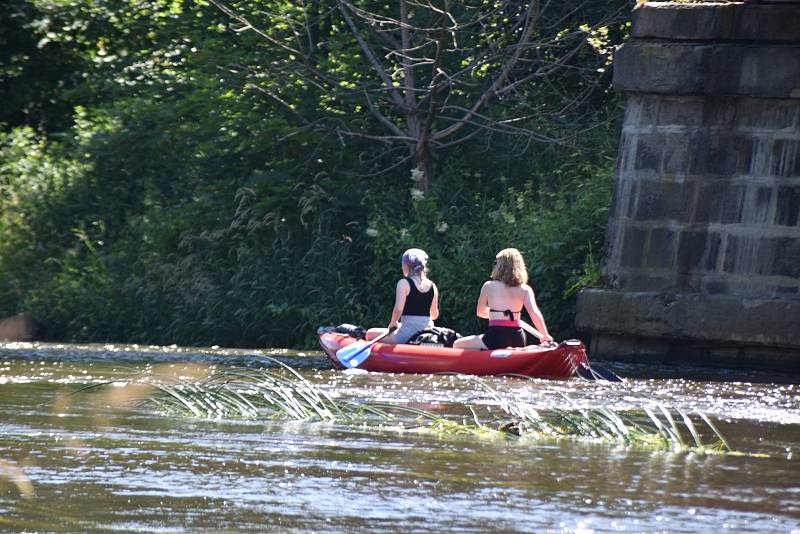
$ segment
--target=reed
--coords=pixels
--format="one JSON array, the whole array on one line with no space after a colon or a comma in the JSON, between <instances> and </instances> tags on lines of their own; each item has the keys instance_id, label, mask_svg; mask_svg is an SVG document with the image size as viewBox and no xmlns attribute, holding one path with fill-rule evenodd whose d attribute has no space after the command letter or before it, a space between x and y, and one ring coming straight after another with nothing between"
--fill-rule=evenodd
<instances>
[{"instance_id":1,"label":"reed","mask_svg":"<svg viewBox=\"0 0 800 534\"><path fill-rule=\"evenodd\" d=\"M733 452L729 444L707 416L698 411L693 415L705 424L704 434L710 434L710 440L704 440L690 414L680 409L669 409L660 403L656 405L657 411L642 403L641 412L623 412L604 407L588 409L580 407L566 395L560 395L572 408L568 410L553 408L538 410L529 403L517 400L493 387L485 381L473 378L478 388L487 394L504 413L512 417L509 428L521 437L533 439L574 439L607 442L630 447L648 447L676 451L689 450L702 453Z\"/></svg>"},{"instance_id":2,"label":"reed","mask_svg":"<svg viewBox=\"0 0 800 534\"><path fill-rule=\"evenodd\" d=\"M212 418L267 418L384 426L424 433L455 434L497 438L532 440L573 440L674 451L691 451L703 453L732 452L732 448L707 416L699 412L693 414L661 405L642 404L640 411L618 411L607 407L583 408L565 395L561 395L568 407L540 409L478 377L464 377L475 389L476 401L462 406L465 416L442 415L400 403L375 402L337 398L306 379L293 368L278 360L266 357L275 367L270 369L226 368L199 379L165 376L132 378L131 382L144 381L150 386L150 394L139 401L139 406L151 406L165 414ZM486 402L500 410L486 408Z\"/></svg>"}]
</instances>

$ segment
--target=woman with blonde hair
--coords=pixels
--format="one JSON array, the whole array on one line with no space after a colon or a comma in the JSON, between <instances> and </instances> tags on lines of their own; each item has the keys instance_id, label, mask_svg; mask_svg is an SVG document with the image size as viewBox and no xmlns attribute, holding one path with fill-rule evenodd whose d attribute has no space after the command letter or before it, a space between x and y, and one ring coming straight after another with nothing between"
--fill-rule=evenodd
<instances>
[{"instance_id":1,"label":"woman with blonde hair","mask_svg":"<svg viewBox=\"0 0 800 534\"><path fill-rule=\"evenodd\" d=\"M391 330L396 330L384 338L381 342L399 344L406 343L419 332L434 326L433 321L439 317L438 294L438 288L427 276L428 255L422 250L417 248L405 250L401 260L401 265L403 276L396 284L395 293L395 302L388 328L372 328L367 332L366 339L370 340Z\"/></svg>"},{"instance_id":2,"label":"woman with blonde hair","mask_svg":"<svg viewBox=\"0 0 800 534\"><path fill-rule=\"evenodd\" d=\"M543 316L536 303L533 289L527 284L528 278L527 270L521 253L516 248L506 248L497 254L490 280L484 283L478 299L476 313L479 318L489 319L489 325L485 334L464 337L455 341L454 348L469 349L493 349L509 347L524 347L526 343L525 335L520 325L521 315L523 307L527 310L535 328L544 335L540 342L549 342L553 340L548 332Z\"/></svg>"}]
</instances>

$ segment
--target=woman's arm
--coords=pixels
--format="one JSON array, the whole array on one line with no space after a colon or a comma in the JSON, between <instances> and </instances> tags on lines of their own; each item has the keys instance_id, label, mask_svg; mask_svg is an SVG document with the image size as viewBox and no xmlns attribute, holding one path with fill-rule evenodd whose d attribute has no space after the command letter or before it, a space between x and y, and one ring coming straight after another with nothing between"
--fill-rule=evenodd
<instances>
[{"instance_id":1,"label":"woman's arm","mask_svg":"<svg viewBox=\"0 0 800 534\"><path fill-rule=\"evenodd\" d=\"M400 279L396 286L396 292L395 303L390 322L388 326L389 329L397 328L397 325L405 305L406 299L410 291L408 281L404 279Z\"/></svg>"},{"instance_id":2,"label":"woman's arm","mask_svg":"<svg viewBox=\"0 0 800 534\"><path fill-rule=\"evenodd\" d=\"M540 341L545 342L553 341L552 337L549 333L542 314L536 303L535 296L533 290L530 286L526 285L523 288L525 292L524 299L524 305L532 321L535 328L545 336Z\"/></svg>"},{"instance_id":3,"label":"woman's arm","mask_svg":"<svg viewBox=\"0 0 800 534\"><path fill-rule=\"evenodd\" d=\"M481 318L488 319L490 316L488 300L488 288L491 281L486 281L482 287L478 300L476 310L476 315Z\"/></svg>"},{"instance_id":4,"label":"woman's arm","mask_svg":"<svg viewBox=\"0 0 800 534\"><path fill-rule=\"evenodd\" d=\"M433 283L433 289L434 293L432 302L430 310L430 316L432 320L438 319L439 315L439 296L438 289L435 283Z\"/></svg>"}]
</instances>

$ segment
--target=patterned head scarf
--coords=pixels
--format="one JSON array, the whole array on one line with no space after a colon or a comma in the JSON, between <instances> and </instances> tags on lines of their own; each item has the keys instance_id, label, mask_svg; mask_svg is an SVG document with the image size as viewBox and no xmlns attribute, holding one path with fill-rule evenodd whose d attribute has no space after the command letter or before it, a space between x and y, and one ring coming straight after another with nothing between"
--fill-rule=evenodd
<instances>
[{"instance_id":1,"label":"patterned head scarf","mask_svg":"<svg viewBox=\"0 0 800 534\"><path fill-rule=\"evenodd\" d=\"M416 248L412 248L405 251L402 257L403 264L408 265L413 273L420 274L426 269L428 261L428 255L423 250Z\"/></svg>"}]
</instances>

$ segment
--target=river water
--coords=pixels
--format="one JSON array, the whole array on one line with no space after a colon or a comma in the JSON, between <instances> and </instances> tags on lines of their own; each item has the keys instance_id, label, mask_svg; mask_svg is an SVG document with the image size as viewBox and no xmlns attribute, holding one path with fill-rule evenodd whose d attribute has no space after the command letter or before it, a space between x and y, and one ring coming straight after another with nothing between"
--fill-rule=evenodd
<instances>
[{"instance_id":1,"label":"river water","mask_svg":"<svg viewBox=\"0 0 800 534\"><path fill-rule=\"evenodd\" d=\"M689 411L702 410L741 455L659 451L580 441L539 442L448 434L422 434L389 427L267 420L221 420L162 415L147 407L117 407L107 391L124 391L112 386L76 393L83 386L166 369L189 376L201 370L270 364L263 356L279 356L317 386L344 398L410 404L446 413L476 399L475 386L461 377L342 373L332 369L319 353L106 345L0 344L0 523L2 532L349 532L353 531L564 532L800 532L800 391L799 378L750 373L681 370L694 378L668 378L669 370L617 365L613 369L629 379L621 384L569 380L559 381L489 378L486 382L540 408L564 407L566 397L577 405L628 410L649 402Z\"/></svg>"}]
</instances>

